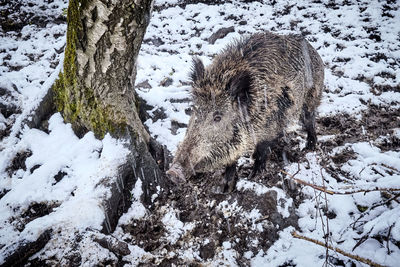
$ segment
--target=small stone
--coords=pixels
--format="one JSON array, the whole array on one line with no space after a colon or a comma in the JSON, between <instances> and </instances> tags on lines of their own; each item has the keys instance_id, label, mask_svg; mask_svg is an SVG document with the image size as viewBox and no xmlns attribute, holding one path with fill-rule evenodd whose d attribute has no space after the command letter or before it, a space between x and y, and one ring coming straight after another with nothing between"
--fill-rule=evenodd
<instances>
[{"instance_id":1,"label":"small stone","mask_svg":"<svg viewBox=\"0 0 400 267\"><path fill-rule=\"evenodd\" d=\"M215 253L215 244L212 242L209 243L201 247L200 248L200 257L205 260L209 259L214 257Z\"/></svg>"},{"instance_id":2,"label":"small stone","mask_svg":"<svg viewBox=\"0 0 400 267\"><path fill-rule=\"evenodd\" d=\"M162 39L158 37L158 38L147 39L142 42L147 43L148 43L157 47L161 46L162 45L166 43L162 40Z\"/></svg>"},{"instance_id":3,"label":"small stone","mask_svg":"<svg viewBox=\"0 0 400 267\"><path fill-rule=\"evenodd\" d=\"M142 82L137 84L136 87L137 88L150 89L153 87L149 84L148 80L146 80Z\"/></svg>"}]
</instances>

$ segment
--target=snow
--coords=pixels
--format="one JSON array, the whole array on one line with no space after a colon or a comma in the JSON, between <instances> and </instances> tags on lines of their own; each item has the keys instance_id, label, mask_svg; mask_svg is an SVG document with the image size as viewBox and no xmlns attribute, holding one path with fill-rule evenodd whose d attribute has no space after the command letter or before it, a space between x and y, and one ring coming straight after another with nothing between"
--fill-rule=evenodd
<instances>
[{"instance_id":1,"label":"snow","mask_svg":"<svg viewBox=\"0 0 400 267\"><path fill-rule=\"evenodd\" d=\"M20 141L13 149L17 151L31 151L32 155L26 159L26 171L20 171L15 173L10 177L3 176L0 185L10 191L0 200L0 219L2 223L0 230L1 241L3 245L11 243L15 240L34 240L46 229L52 229L84 231L88 227L100 230L105 217L102 202L103 196L109 193L107 189L101 185L104 179L115 176L118 168L124 161L128 153L122 143L106 135L103 140L97 140L91 131L80 139L73 133L70 124L65 124L60 114L56 113L49 119L49 135L36 129L23 129ZM22 232L18 232L15 228L18 221L14 221L13 217L20 213L28 212L32 203L51 203L56 207L50 214L36 219L26 224ZM66 174L58 183L54 178L60 170ZM31 171L35 165L39 167Z\"/></svg>"},{"instance_id":2,"label":"snow","mask_svg":"<svg viewBox=\"0 0 400 267\"><path fill-rule=\"evenodd\" d=\"M303 202L297 210L299 217L299 225L305 235L312 238L321 240L322 233L326 222L323 221L315 208L317 205L325 207L325 196L328 206L328 208L336 214L335 218L329 220L329 228L331 232L332 239L336 242L340 242L340 247L346 251L351 252L356 244L356 241L367 233L372 236L375 234L385 232L391 225L396 232L400 228L397 224L400 218L399 206L396 202L391 210L382 209L374 210L368 214L363 214L358 207L362 206L371 207L381 200L381 196L380 192L358 193L346 195L331 195L321 196L315 191L310 188L304 188L304 192L312 198ZM357 159L348 161L342 168L354 177L353 184L347 187L354 189L374 189L378 186L382 188L400 188L399 179L398 175L387 175L383 177L367 171L371 164L379 166L379 162L385 162L392 165L386 166L398 166L399 158L398 154L393 152L382 152L368 143L356 143L351 145L357 155ZM309 153L306 158L311 166L307 169L305 165L300 165L300 171L297 163L287 167L288 173L298 173L294 176L312 184L322 185L322 179L328 184L330 189L338 191L348 191L338 184L335 179L326 172L322 169L318 155L314 153ZM384 263L389 266L395 266L397 261L400 260L400 252L398 248L394 246L390 246L392 250L390 258L384 251L388 249L383 247L379 244L375 244L375 246L372 241L359 246L353 251L358 255L363 257L372 259L376 262L380 263ZM348 224L360 216L365 216L365 224L359 222L359 225L355 224L354 232ZM289 241L294 244L300 241L296 240ZM292 252L300 247L296 245ZM267 253L266 260L271 256ZM390 153L393 157L386 155Z\"/></svg>"},{"instance_id":3,"label":"snow","mask_svg":"<svg viewBox=\"0 0 400 267\"><path fill-rule=\"evenodd\" d=\"M384 110L398 110L400 106L400 93L398 89L400 82L400 5L393 2L391 8L384 8L388 3L377 1L288 1L243 3L237 0L216 5L196 4L181 5L181 0L157 0L138 60L136 85L148 80L151 88L136 88L136 93L153 108L147 112L150 117L145 123L153 137L173 153L184 136L189 119L190 91L188 80L192 56L199 56L207 66L214 56L235 38L268 29L282 34L303 32L312 45L317 49L325 64L325 87L319 111L320 118L345 114L360 121L373 104ZM110 193L102 184L115 176L118 169L129 153L122 142L107 135L100 141L90 132L80 139L74 134L70 125L65 123L58 112L49 119L48 132L28 127L25 122L55 81L62 66L66 27L65 23L47 23L43 26L33 24L24 26L19 33L0 31L0 104L16 107L10 117L0 112L0 265L17 241L34 240L48 228L57 233L35 257L60 259L57 264L68 265L64 256L73 250L72 245L62 246L79 235L82 240L79 244L83 266L116 259L115 255L92 241L94 233L101 230L105 217L102 199ZM395 194L385 198L380 191L337 195L323 194L309 187L300 187L304 198L296 209L300 234L322 241L327 229L327 220L322 210L335 214L329 221L330 241L332 245L387 266L397 266L400 259L400 204L395 201L382 205ZM385 150L379 145L394 138L400 139L400 128L392 128L392 134L370 139L366 123L359 140L346 143L331 150L329 157L341 154L346 150L354 154L341 165L329 162L340 171L335 178L327 170L320 153L308 153L304 161L287 165L284 170L299 179L339 192L388 188L400 189L400 153L398 149ZM278 230L279 238L268 250L244 251L244 257L253 266L278 266L290 263L299 266L322 266L325 262L325 248L292 237L293 226ZM151 254L139 246L128 244L131 253L122 258L133 266L146 262L161 262L160 255L194 261L201 259L196 241L178 250ZM162 215L161 224L169 233L162 237L168 244L178 246L197 225L179 220L179 210L169 206L159 211ZM122 240L129 238L121 227L151 216L141 201L143 181L139 178L131 192L132 204L119 220L114 235ZM293 202L283 189L240 178L236 188L239 192L250 190L259 196L272 191L276 192L278 203L277 209L283 218L288 218ZM226 219L236 214L251 222L251 229L261 234L269 225L261 217L260 209L245 210L236 202L222 201L215 207ZM240 258L238 244L232 240L222 242L213 258L206 262L211 266L238 266ZM26 12L33 12L39 16L58 17L66 7L67 1L56 0L51 3L30 0L20 8ZM235 31L211 44L207 40L216 30L234 25ZM26 222L23 215L36 212L33 204L44 204L52 211ZM12 169L13 160L24 153L28 156L23 160L25 168ZM338 253L329 254L349 266L354 262ZM320 143L335 140L335 135L319 136ZM388 236L389 228L391 237L384 247L377 237ZM357 241L366 236L371 237L356 248ZM161 83L166 78L171 78L173 84L166 86ZM253 239L254 248L259 246L258 239ZM1 9L11 8L7 2ZM161 110L164 116L156 117ZM385 86L394 87L387 91ZM154 194L153 201L160 195Z\"/></svg>"}]
</instances>

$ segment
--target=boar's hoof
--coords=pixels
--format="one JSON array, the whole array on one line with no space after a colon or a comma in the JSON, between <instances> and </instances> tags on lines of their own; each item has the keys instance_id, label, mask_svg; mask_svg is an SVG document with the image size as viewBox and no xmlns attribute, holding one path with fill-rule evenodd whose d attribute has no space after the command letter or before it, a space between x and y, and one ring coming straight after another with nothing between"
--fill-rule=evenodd
<instances>
[{"instance_id":1,"label":"boar's hoof","mask_svg":"<svg viewBox=\"0 0 400 267\"><path fill-rule=\"evenodd\" d=\"M186 182L186 180L181 167L179 165L175 164L173 164L170 169L166 172L167 177L174 183L177 184L181 184Z\"/></svg>"}]
</instances>

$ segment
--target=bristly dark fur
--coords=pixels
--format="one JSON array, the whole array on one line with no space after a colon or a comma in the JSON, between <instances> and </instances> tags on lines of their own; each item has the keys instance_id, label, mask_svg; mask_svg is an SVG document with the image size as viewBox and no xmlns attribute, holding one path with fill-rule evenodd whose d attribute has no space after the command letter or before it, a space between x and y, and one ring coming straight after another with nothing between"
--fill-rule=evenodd
<instances>
[{"instance_id":1,"label":"bristly dark fur","mask_svg":"<svg viewBox=\"0 0 400 267\"><path fill-rule=\"evenodd\" d=\"M227 90L230 94L232 98L233 101L239 101L242 105L246 106L246 107L250 105L251 101L250 97L251 83L251 77L249 72L245 71L241 73L240 73L232 78L228 84L228 86Z\"/></svg>"},{"instance_id":2,"label":"bristly dark fur","mask_svg":"<svg viewBox=\"0 0 400 267\"><path fill-rule=\"evenodd\" d=\"M202 61L197 57L193 57L192 62L192 66L190 76L192 82L195 82L200 79L204 77L204 73L205 69Z\"/></svg>"},{"instance_id":3,"label":"bristly dark fur","mask_svg":"<svg viewBox=\"0 0 400 267\"><path fill-rule=\"evenodd\" d=\"M293 105L293 101L290 98L289 94L290 88L289 88L286 86L282 88L282 94L277 98L278 114L278 119L284 119L285 112Z\"/></svg>"}]
</instances>

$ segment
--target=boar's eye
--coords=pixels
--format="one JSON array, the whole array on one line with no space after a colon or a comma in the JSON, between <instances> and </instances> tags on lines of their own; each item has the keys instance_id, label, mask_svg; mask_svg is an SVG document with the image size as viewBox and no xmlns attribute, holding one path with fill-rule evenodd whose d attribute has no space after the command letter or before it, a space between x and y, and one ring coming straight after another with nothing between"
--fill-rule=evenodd
<instances>
[{"instance_id":1,"label":"boar's eye","mask_svg":"<svg viewBox=\"0 0 400 267\"><path fill-rule=\"evenodd\" d=\"M213 118L215 122L217 122L221 121L221 117L222 118L220 113L219 112L215 112L213 115Z\"/></svg>"}]
</instances>

